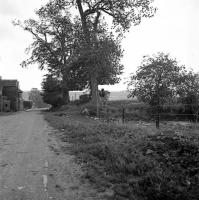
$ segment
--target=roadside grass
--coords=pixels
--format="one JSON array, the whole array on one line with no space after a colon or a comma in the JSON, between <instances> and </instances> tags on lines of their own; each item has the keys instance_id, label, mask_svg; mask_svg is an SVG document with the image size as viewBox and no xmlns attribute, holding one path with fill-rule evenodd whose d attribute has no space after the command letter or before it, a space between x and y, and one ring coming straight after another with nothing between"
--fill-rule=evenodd
<instances>
[{"instance_id":1,"label":"roadside grass","mask_svg":"<svg viewBox=\"0 0 199 200\"><path fill-rule=\"evenodd\" d=\"M100 118L105 119L116 119L114 120L122 119L124 116L125 121L136 120L152 121L151 120L152 118L150 114L149 113L149 106L145 104L137 102L127 101L128 100L124 101L110 101L104 106L100 106L99 108L99 112ZM96 116L96 107L90 104L84 104L79 108L86 108L89 110L89 114L93 116Z\"/></svg>"},{"instance_id":2,"label":"roadside grass","mask_svg":"<svg viewBox=\"0 0 199 200\"><path fill-rule=\"evenodd\" d=\"M122 200L199 200L199 149L198 134L190 128L184 129L180 126L169 126L159 131L151 128L140 126L131 126L115 123L107 123L78 115L78 107L73 107L65 111L51 112L45 112L45 119L54 127L60 130L60 140L71 143L70 149L65 149L67 154L69 152L76 156L78 162L82 165L85 172L84 178L88 179L94 186L105 193L108 190L114 191L106 199Z\"/></svg>"},{"instance_id":3,"label":"roadside grass","mask_svg":"<svg viewBox=\"0 0 199 200\"><path fill-rule=\"evenodd\" d=\"M102 106L100 109L100 114L102 118L113 119L119 119L124 118L126 122L127 121L137 120L150 121L154 121L155 119L155 114L152 108L148 105L144 103L136 101L128 100L124 100L118 101L120 100L116 101L108 101L106 105L107 106ZM183 104L177 103L179 104L171 105L166 105L162 106L160 115L161 121L195 121L194 117L193 112L189 106ZM91 106L90 111L94 110ZM89 108L87 104L86 106Z\"/></svg>"}]
</instances>

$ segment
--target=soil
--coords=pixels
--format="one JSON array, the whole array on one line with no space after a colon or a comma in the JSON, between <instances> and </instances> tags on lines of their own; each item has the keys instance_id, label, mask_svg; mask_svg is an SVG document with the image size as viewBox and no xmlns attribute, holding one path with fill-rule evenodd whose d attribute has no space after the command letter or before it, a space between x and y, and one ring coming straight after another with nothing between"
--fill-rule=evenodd
<instances>
[{"instance_id":1,"label":"soil","mask_svg":"<svg viewBox=\"0 0 199 200\"><path fill-rule=\"evenodd\" d=\"M20 112L14 115L2 116L0 118L0 200L44 200L48 199L67 200L89 200L102 199L98 193L86 182L83 183L80 178L82 174L81 166L76 164L73 156L62 152L62 145L57 138L58 131L57 131L50 127L44 119L40 111L33 111L29 112ZM70 144L64 143L65 147Z\"/></svg>"}]
</instances>

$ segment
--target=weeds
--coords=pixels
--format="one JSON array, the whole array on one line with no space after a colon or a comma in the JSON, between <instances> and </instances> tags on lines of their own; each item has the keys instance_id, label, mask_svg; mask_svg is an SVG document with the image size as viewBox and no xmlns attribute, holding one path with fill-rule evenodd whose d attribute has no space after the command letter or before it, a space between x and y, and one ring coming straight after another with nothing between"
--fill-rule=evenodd
<instances>
[{"instance_id":1,"label":"weeds","mask_svg":"<svg viewBox=\"0 0 199 200\"><path fill-rule=\"evenodd\" d=\"M110 124L83 118L78 118L74 116L69 118L48 113L45 118L57 128L64 128L62 140L72 144L71 151L77 157L78 161L83 164L85 171L85 177L100 188L110 188L114 191L112 199L117 200L121 199L138 200L195 200L199 199L199 192L197 188L199 187L199 152L198 137L195 135L183 135L181 131L165 131L158 134L147 135L144 129L140 128L129 128L122 125Z\"/></svg>"}]
</instances>

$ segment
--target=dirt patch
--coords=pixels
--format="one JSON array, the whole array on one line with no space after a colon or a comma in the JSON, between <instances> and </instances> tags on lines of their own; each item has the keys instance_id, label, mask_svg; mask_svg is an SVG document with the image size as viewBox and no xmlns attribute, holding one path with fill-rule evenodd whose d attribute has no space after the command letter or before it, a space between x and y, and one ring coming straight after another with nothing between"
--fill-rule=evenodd
<instances>
[{"instance_id":1,"label":"dirt patch","mask_svg":"<svg viewBox=\"0 0 199 200\"><path fill-rule=\"evenodd\" d=\"M52 151L54 155L50 159L54 161L52 162L48 172L49 181L53 183L55 187L53 188L57 191L56 192L62 194L60 195L63 195L58 197L62 199L85 200L101 200L103 199L100 195L98 191L91 187L91 186L88 182L82 181L83 172L80 165L75 162L75 158L73 155L69 155L69 151L68 151L71 146L71 144L64 142L60 140L60 137L62 137L62 132L53 129L49 135L50 138L49 145L50 150Z\"/></svg>"}]
</instances>

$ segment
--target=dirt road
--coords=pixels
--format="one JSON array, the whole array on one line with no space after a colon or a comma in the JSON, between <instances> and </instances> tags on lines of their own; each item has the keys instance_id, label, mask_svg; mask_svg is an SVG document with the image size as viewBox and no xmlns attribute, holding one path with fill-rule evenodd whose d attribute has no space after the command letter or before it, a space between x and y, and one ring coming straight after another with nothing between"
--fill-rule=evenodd
<instances>
[{"instance_id":1,"label":"dirt road","mask_svg":"<svg viewBox=\"0 0 199 200\"><path fill-rule=\"evenodd\" d=\"M97 199L95 191L88 189L88 186L80 184L79 179L81 172L80 168L74 162L72 156L63 154L60 150L56 138L56 131L49 127L47 123L39 112L23 112L8 116L0 116L0 200L44 200L49 199L70 200Z\"/></svg>"}]
</instances>

